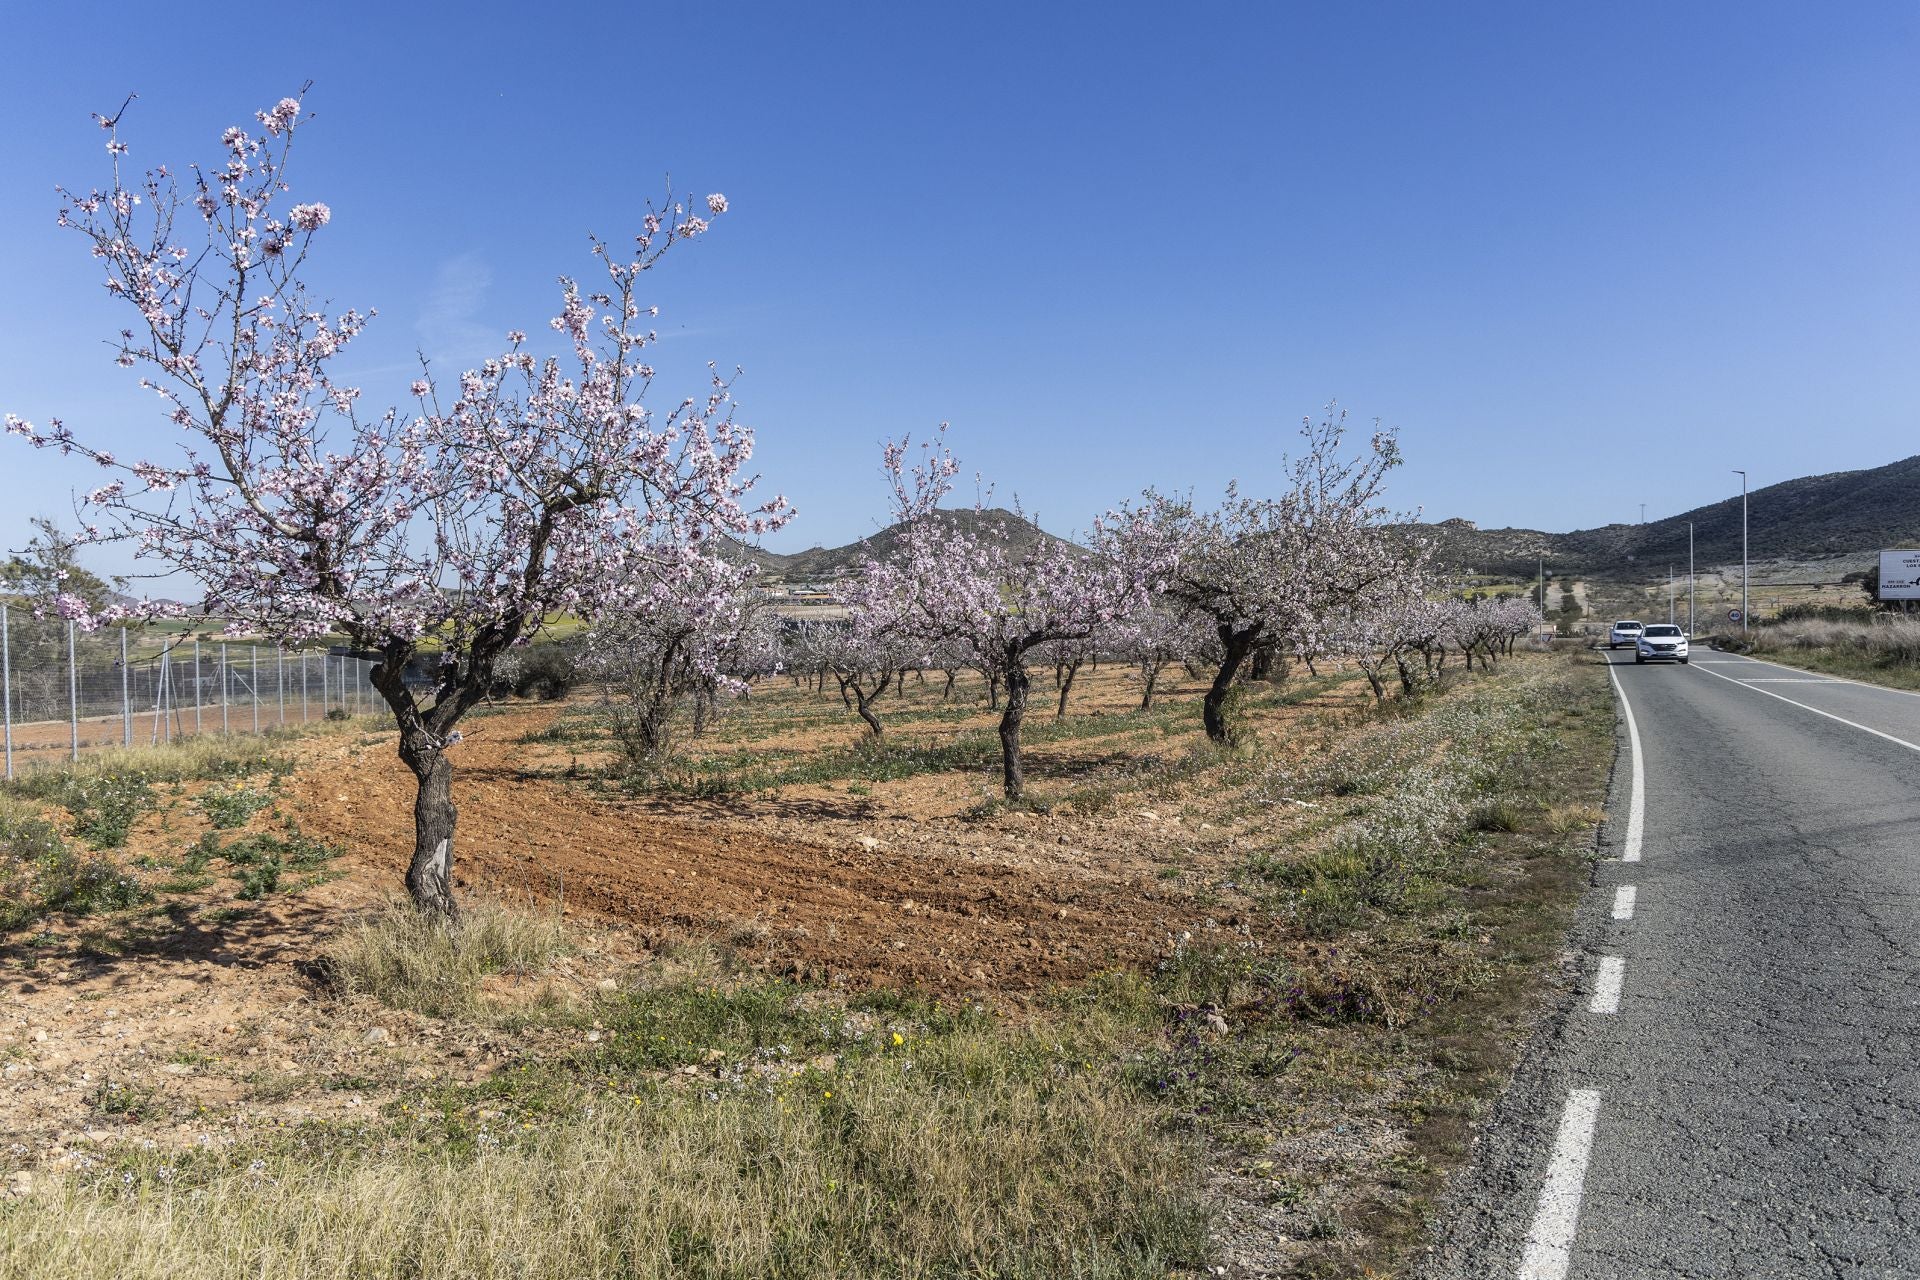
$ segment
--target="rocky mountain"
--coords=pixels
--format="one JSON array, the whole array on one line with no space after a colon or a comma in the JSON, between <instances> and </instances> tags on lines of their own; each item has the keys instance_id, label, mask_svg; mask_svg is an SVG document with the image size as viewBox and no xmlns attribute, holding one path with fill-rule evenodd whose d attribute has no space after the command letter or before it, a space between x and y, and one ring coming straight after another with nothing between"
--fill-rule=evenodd
<instances>
[{"instance_id":1,"label":"rocky mountain","mask_svg":"<svg viewBox=\"0 0 1920 1280\"><path fill-rule=\"evenodd\" d=\"M1741 500L1736 497L1644 524L1617 524L1559 534L1527 529L1481 529L1467 520L1445 520L1427 528L1438 542L1440 562L1452 568L1520 578L1532 575L1541 556L1550 571L1637 578L1657 567L1686 564L1689 520L1694 524L1696 562L1701 565L1738 563L1741 555ZM1859 559L1858 569L1867 567L1872 553L1884 548L1920 546L1920 455L1880 467L1800 478L1756 489L1748 495L1750 551L1752 561L1802 561L1842 556Z\"/></svg>"}]
</instances>

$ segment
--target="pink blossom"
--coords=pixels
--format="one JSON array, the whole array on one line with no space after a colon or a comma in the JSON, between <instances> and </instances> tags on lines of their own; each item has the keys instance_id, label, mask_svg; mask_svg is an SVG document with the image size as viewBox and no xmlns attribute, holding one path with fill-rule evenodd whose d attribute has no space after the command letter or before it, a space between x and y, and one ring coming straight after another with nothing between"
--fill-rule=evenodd
<instances>
[{"instance_id":1,"label":"pink blossom","mask_svg":"<svg viewBox=\"0 0 1920 1280\"><path fill-rule=\"evenodd\" d=\"M289 214L291 225L303 231L312 232L327 224L332 216L328 205L318 202L293 206Z\"/></svg>"},{"instance_id":2,"label":"pink blossom","mask_svg":"<svg viewBox=\"0 0 1920 1280\"><path fill-rule=\"evenodd\" d=\"M706 199L707 207L712 215L717 216L726 212L728 208L727 198L721 193L712 193Z\"/></svg>"}]
</instances>

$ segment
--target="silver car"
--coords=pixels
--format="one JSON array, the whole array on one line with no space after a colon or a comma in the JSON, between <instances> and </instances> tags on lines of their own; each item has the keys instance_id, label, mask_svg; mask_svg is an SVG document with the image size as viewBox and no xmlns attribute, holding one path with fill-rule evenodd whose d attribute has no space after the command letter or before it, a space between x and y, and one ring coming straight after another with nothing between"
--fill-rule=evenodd
<instances>
[{"instance_id":1,"label":"silver car","mask_svg":"<svg viewBox=\"0 0 1920 1280\"><path fill-rule=\"evenodd\" d=\"M1644 628L1644 624L1638 621L1627 620L1614 622L1609 630L1607 647L1611 650L1623 645L1630 646L1636 645Z\"/></svg>"}]
</instances>

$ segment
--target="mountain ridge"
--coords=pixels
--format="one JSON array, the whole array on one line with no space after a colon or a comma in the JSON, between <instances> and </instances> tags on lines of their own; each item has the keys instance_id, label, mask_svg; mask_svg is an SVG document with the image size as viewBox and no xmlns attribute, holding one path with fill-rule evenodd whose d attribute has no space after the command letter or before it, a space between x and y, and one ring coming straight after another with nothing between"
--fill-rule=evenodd
<instances>
[{"instance_id":1,"label":"mountain ridge","mask_svg":"<svg viewBox=\"0 0 1920 1280\"><path fill-rule=\"evenodd\" d=\"M1735 564L1741 559L1741 499L1736 497L1640 524L1614 524L1561 533L1514 527L1482 529L1471 520L1456 517L1418 526L1436 541L1436 560L1444 569L1503 577L1530 578L1543 558L1550 572L1629 578L1687 562L1689 520L1694 523L1694 554L1697 565ZM1881 466L1796 478L1753 490L1748 496L1750 556L1754 562L1860 557L1858 568L1867 568L1873 553L1885 548L1920 546L1920 454ZM853 568L866 553L885 557L899 541L899 525L892 525L844 546L783 553L735 542L736 552L774 581L828 580ZM1015 541L1023 547L1036 538L1063 541L1012 510L944 509L937 514L961 527L1003 522L1015 530Z\"/></svg>"}]
</instances>

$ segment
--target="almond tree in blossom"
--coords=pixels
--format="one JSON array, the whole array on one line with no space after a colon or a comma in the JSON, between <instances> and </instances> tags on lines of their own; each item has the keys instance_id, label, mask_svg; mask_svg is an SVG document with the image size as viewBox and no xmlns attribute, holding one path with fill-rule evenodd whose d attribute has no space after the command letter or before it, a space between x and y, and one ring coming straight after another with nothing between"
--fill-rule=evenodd
<instances>
[{"instance_id":1,"label":"almond tree in blossom","mask_svg":"<svg viewBox=\"0 0 1920 1280\"><path fill-rule=\"evenodd\" d=\"M734 673L762 642L760 618L749 593L750 567L696 554L688 557L684 574L655 575L646 567L647 580L612 593L613 605L602 610L584 638L583 670L598 684L613 737L634 768L652 766L671 751L673 720L682 703L692 697L703 726L707 700L742 689L743 683Z\"/></svg>"},{"instance_id":2,"label":"almond tree in blossom","mask_svg":"<svg viewBox=\"0 0 1920 1280\"><path fill-rule=\"evenodd\" d=\"M877 703L884 694L904 682L906 675L923 657L904 628L889 625L885 617L894 601L878 600L872 613L863 608L855 591L842 597L849 609L848 623L815 622L802 625L794 646L803 661L827 671L834 677L843 698L865 724L873 739L884 736L884 725L877 711Z\"/></svg>"},{"instance_id":3,"label":"almond tree in blossom","mask_svg":"<svg viewBox=\"0 0 1920 1280\"><path fill-rule=\"evenodd\" d=\"M999 729L1005 796L1018 800L1025 792L1020 736L1031 685L1029 665L1037 648L1058 641L1084 641L1117 618L1145 606L1159 565L1152 555L1158 541L1130 535L1106 522L1096 523L1092 554L1057 539L1037 538L1023 547L1009 526L982 522L967 526L941 519L937 504L950 490L960 467L942 443L923 447L919 461L910 465L907 442L887 444L882 461L892 489L894 519L903 527L897 552L887 560L870 562L864 570L871 594L891 596L924 649L952 639L967 647L972 662L1005 692Z\"/></svg>"},{"instance_id":4,"label":"almond tree in blossom","mask_svg":"<svg viewBox=\"0 0 1920 1280\"><path fill-rule=\"evenodd\" d=\"M1211 627L1206 627L1193 615L1162 599L1154 601L1145 609L1119 620L1112 630L1111 647L1119 657L1137 667L1142 685L1141 711L1150 710L1160 677L1168 665L1194 657L1202 652L1211 636Z\"/></svg>"},{"instance_id":5,"label":"almond tree in blossom","mask_svg":"<svg viewBox=\"0 0 1920 1280\"><path fill-rule=\"evenodd\" d=\"M1259 644L1273 644L1282 652L1312 652L1322 623L1345 603L1396 571L1388 532L1391 516L1379 499L1385 475L1402 460L1394 433L1375 431L1365 452L1344 457L1345 413L1332 409L1321 421L1303 423L1304 453L1292 463L1287 492L1274 499L1248 498L1230 484L1222 505L1210 511L1148 491L1142 512L1142 535L1156 539L1173 564L1166 589L1168 597L1213 624L1222 655L1203 705L1203 721L1210 739L1224 742L1229 734L1222 707L1242 665Z\"/></svg>"},{"instance_id":6,"label":"almond tree in blossom","mask_svg":"<svg viewBox=\"0 0 1920 1280\"><path fill-rule=\"evenodd\" d=\"M97 464L108 478L86 497L88 539L131 538L142 561L200 584L199 612L284 643L340 632L379 658L371 679L397 719L400 758L417 778L414 850L405 883L423 910L453 913L452 747L460 718L484 696L500 657L558 613L593 615L614 603L612 583L642 606L650 584L687 580L723 538L774 528L789 515L783 499L749 506L751 432L735 422L727 382L715 373L704 391L658 412L648 404L653 314L637 294L640 279L674 243L701 235L727 205L722 196L650 206L630 249L591 242L597 278L586 287L562 277L556 330L564 354L540 356L523 332L508 333L501 354L450 378L423 366L405 409L373 407L333 372L374 313L331 310L303 287L303 270L333 217L326 203L293 200L286 178L293 138L309 119L292 96L223 133L219 160L178 173L162 165L133 176L116 116L99 118L113 165L108 187L64 196L59 222L85 237L109 291L134 313L118 337L118 364L138 370L178 432L178 453L165 460L120 461L56 419L43 428L8 415L8 431ZM432 684L419 688L402 677L417 654L431 655Z\"/></svg>"}]
</instances>

